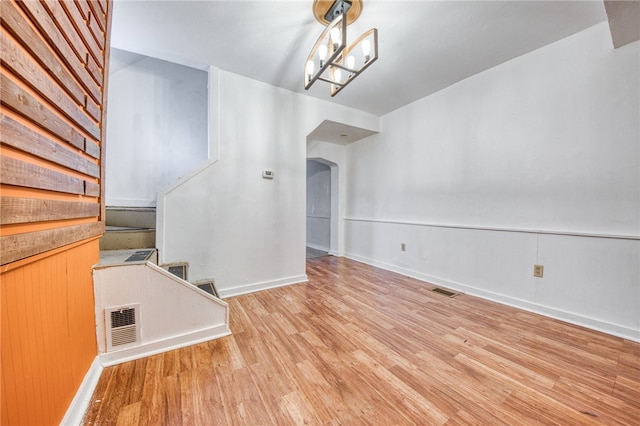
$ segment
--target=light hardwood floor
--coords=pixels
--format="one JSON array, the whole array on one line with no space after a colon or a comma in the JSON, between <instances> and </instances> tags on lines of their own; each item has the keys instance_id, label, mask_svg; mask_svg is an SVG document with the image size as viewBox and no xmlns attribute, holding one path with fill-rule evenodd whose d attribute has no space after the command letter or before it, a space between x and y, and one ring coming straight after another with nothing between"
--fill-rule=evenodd
<instances>
[{"instance_id":1,"label":"light hardwood floor","mask_svg":"<svg viewBox=\"0 0 640 426\"><path fill-rule=\"evenodd\" d=\"M465 295L450 298L431 292L432 285L342 258L324 257L307 261L309 282L227 299L229 303L232 336L104 369L83 424L154 425L370 424L475 425L601 424L640 425L640 344Z\"/></svg>"}]
</instances>

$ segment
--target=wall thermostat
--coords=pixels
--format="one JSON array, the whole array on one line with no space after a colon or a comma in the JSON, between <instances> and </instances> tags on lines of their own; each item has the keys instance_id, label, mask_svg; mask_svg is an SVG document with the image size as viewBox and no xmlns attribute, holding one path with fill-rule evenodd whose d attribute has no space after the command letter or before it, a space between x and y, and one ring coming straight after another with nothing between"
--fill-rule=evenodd
<instances>
[{"instance_id":1,"label":"wall thermostat","mask_svg":"<svg viewBox=\"0 0 640 426\"><path fill-rule=\"evenodd\" d=\"M274 172L271 170L263 170L262 177L266 179L273 179L274 177Z\"/></svg>"}]
</instances>

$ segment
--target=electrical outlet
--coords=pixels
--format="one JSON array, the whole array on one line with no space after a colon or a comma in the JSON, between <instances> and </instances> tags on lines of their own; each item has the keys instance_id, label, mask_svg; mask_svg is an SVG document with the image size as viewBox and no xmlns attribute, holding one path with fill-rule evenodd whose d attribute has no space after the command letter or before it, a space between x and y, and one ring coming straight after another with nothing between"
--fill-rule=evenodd
<instances>
[{"instance_id":1,"label":"electrical outlet","mask_svg":"<svg viewBox=\"0 0 640 426\"><path fill-rule=\"evenodd\" d=\"M543 276L544 270L544 266L542 265L536 265L538 264L534 265L534 274L533 272L534 277L542 278Z\"/></svg>"},{"instance_id":2,"label":"electrical outlet","mask_svg":"<svg viewBox=\"0 0 640 426\"><path fill-rule=\"evenodd\" d=\"M406 245L405 243L401 243L401 251L404 251L402 252L406 251Z\"/></svg>"}]
</instances>

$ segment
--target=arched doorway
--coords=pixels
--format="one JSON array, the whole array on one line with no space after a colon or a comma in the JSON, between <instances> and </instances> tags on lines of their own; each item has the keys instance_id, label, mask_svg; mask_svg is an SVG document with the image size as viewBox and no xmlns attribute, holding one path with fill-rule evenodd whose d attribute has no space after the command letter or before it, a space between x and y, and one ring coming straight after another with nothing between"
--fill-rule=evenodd
<instances>
[{"instance_id":1,"label":"arched doorway","mask_svg":"<svg viewBox=\"0 0 640 426\"><path fill-rule=\"evenodd\" d=\"M306 245L310 254L322 255L327 253L332 254L338 251L338 172L337 165L327 160L316 158L309 158L307 162L306 183L307 187L306 206Z\"/></svg>"}]
</instances>

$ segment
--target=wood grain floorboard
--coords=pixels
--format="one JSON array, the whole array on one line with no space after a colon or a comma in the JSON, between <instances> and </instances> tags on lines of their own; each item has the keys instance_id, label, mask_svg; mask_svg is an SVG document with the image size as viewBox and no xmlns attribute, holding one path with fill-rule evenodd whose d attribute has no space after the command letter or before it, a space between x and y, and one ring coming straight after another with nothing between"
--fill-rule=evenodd
<instances>
[{"instance_id":1,"label":"wood grain floorboard","mask_svg":"<svg viewBox=\"0 0 640 426\"><path fill-rule=\"evenodd\" d=\"M338 425L342 424L373 425L640 425L640 344L463 294L451 298L432 292L433 285L343 258L327 256L306 261L310 282L229 298L231 336L107 368L101 376L84 419L83 425Z\"/></svg>"}]
</instances>

